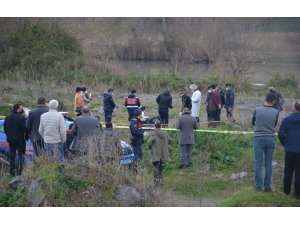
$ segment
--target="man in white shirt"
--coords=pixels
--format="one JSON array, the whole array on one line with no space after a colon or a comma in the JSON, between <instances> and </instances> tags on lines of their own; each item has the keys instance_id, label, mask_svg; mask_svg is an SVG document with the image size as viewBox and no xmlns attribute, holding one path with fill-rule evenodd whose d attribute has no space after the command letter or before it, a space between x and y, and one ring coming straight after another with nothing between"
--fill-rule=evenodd
<instances>
[{"instance_id":1,"label":"man in white shirt","mask_svg":"<svg viewBox=\"0 0 300 225\"><path fill-rule=\"evenodd\" d=\"M190 89L192 92L193 93L191 99L192 103L192 107L191 116L195 117L198 125L200 122L199 116L201 103L201 93L197 86L195 84L191 84L190 87Z\"/></svg>"}]
</instances>

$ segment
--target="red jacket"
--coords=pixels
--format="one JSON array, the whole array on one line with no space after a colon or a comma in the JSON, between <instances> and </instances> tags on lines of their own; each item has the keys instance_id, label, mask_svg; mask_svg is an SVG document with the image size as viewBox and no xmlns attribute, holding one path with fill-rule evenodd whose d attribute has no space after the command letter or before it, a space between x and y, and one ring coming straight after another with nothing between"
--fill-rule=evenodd
<instances>
[{"instance_id":1,"label":"red jacket","mask_svg":"<svg viewBox=\"0 0 300 225\"><path fill-rule=\"evenodd\" d=\"M221 97L219 92L217 91L219 90L214 90L211 95L211 97L209 103L209 112L213 112L221 109Z\"/></svg>"}]
</instances>

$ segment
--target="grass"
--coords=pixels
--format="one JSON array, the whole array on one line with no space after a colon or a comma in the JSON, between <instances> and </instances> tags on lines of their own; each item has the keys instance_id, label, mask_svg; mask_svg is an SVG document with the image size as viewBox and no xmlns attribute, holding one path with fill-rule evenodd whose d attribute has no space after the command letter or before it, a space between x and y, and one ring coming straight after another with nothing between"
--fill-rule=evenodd
<instances>
[{"instance_id":1,"label":"grass","mask_svg":"<svg viewBox=\"0 0 300 225\"><path fill-rule=\"evenodd\" d=\"M286 195L281 192L270 192L266 193L262 192L257 192L249 188L244 188L244 189L237 192L230 197L219 203L217 203L217 206L222 207L299 207L300 205L300 201L292 198Z\"/></svg>"}]
</instances>

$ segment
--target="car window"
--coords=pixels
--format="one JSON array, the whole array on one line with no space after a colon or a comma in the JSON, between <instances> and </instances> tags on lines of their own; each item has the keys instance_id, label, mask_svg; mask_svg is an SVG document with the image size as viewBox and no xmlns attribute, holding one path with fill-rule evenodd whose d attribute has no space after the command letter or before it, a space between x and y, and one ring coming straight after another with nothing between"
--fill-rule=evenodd
<instances>
[{"instance_id":1,"label":"car window","mask_svg":"<svg viewBox=\"0 0 300 225\"><path fill-rule=\"evenodd\" d=\"M4 132L4 125L2 125L4 124L0 125L0 132Z\"/></svg>"}]
</instances>

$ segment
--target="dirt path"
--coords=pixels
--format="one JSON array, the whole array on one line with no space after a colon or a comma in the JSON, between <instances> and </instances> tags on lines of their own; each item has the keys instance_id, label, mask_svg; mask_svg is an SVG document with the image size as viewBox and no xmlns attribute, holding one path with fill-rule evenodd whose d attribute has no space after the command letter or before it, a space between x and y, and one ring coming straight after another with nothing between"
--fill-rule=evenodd
<instances>
[{"instance_id":1,"label":"dirt path","mask_svg":"<svg viewBox=\"0 0 300 225\"><path fill-rule=\"evenodd\" d=\"M177 207L215 207L217 202L219 202L223 200L223 198L205 198L188 196L169 190L161 193L162 199L164 199L163 203L162 201L162 206Z\"/></svg>"}]
</instances>

